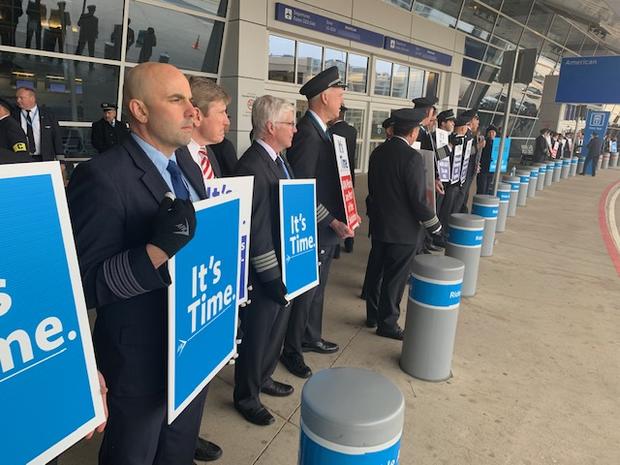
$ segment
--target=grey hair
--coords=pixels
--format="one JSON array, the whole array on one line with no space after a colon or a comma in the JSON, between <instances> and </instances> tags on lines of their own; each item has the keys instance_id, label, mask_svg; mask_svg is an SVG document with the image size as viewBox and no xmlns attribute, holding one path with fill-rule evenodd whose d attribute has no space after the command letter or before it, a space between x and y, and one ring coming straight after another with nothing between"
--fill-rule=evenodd
<instances>
[{"instance_id":1,"label":"grey hair","mask_svg":"<svg viewBox=\"0 0 620 465\"><path fill-rule=\"evenodd\" d=\"M281 98L270 95L263 95L255 100L252 107L252 115L253 139L255 140L262 137L265 132L267 123L270 121L276 123L283 113L289 111L294 111L294 106L285 100Z\"/></svg>"}]
</instances>

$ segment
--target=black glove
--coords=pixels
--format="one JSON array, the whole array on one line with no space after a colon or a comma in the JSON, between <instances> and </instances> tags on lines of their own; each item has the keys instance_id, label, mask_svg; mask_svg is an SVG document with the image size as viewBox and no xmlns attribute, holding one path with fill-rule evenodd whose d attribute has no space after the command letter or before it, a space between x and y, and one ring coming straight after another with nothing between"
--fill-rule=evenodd
<instances>
[{"instance_id":1,"label":"black glove","mask_svg":"<svg viewBox=\"0 0 620 465\"><path fill-rule=\"evenodd\" d=\"M173 201L170 197L165 197L160 204L159 208L154 218L153 233L150 243L160 248L171 258L194 237L196 222L195 211L192 202L189 200L174 199Z\"/></svg>"},{"instance_id":2,"label":"black glove","mask_svg":"<svg viewBox=\"0 0 620 465\"><path fill-rule=\"evenodd\" d=\"M287 292L286 286L283 283L280 277L275 279L267 282L262 283L264 290L266 295L274 301L281 305L285 306L289 303L285 296Z\"/></svg>"}]
</instances>

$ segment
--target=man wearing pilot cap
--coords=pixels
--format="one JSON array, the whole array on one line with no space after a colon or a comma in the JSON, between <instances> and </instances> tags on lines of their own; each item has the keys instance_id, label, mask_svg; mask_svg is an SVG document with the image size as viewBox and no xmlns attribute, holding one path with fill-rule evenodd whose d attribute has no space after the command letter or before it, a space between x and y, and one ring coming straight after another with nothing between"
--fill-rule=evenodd
<instances>
[{"instance_id":1,"label":"man wearing pilot cap","mask_svg":"<svg viewBox=\"0 0 620 465\"><path fill-rule=\"evenodd\" d=\"M102 103L101 106L103 113L103 117L92 124L92 130L91 141L94 148L100 153L102 153L121 142L129 133L129 128L127 123L116 119L117 113L117 105L113 103Z\"/></svg>"},{"instance_id":2,"label":"man wearing pilot cap","mask_svg":"<svg viewBox=\"0 0 620 465\"><path fill-rule=\"evenodd\" d=\"M367 325L371 327L372 317L376 318L377 335L399 340L403 339L403 331L398 323L400 312L399 306L410 270L411 261L418 251L418 239L423 228L432 235L441 232L441 223L426 201L425 174L424 161L420 153L410 146L418 137L420 124L428 116L425 109L416 109L404 108L393 112L394 125L392 138L375 149L370 157L368 177L369 194L373 200L373 204L382 206L373 210L371 226L372 252L381 264L375 271L378 276L368 276L366 301L367 307ZM379 272L384 277L381 281Z\"/></svg>"}]
</instances>

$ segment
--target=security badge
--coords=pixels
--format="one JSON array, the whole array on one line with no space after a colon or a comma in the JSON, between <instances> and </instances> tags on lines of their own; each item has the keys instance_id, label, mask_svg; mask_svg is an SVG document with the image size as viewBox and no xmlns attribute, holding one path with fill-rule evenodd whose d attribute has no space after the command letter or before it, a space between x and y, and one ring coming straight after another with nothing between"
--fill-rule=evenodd
<instances>
[{"instance_id":1,"label":"security badge","mask_svg":"<svg viewBox=\"0 0 620 465\"><path fill-rule=\"evenodd\" d=\"M27 148L26 144L22 142L17 142L19 143L14 144L12 148L13 151L17 153L18 152L27 152Z\"/></svg>"}]
</instances>

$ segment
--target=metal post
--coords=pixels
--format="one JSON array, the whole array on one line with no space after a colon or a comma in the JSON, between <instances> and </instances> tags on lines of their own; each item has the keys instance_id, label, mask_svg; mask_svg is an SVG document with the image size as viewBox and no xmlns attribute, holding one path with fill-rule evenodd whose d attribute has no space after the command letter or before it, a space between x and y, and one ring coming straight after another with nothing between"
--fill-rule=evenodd
<instances>
[{"instance_id":1,"label":"metal post","mask_svg":"<svg viewBox=\"0 0 620 465\"><path fill-rule=\"evenodd\" d=\"M505 145L505 141L507 134L513 89L514 81L516 73L519 54L518 50L516 50L514 60L511 77L509 84L503 125L501 138L493 185L493 195L496 196L499 183L502 175L501 172L503 153Z\"/></svg>"}]
</instances>

